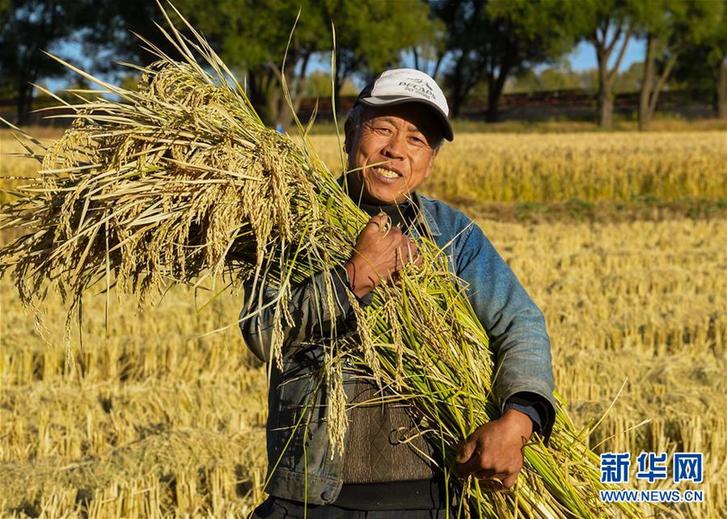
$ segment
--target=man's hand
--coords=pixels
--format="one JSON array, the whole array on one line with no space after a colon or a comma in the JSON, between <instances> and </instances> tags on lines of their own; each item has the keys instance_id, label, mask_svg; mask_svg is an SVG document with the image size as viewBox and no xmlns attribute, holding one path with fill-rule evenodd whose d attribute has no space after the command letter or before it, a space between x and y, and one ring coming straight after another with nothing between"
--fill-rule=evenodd
<instances>
[{"instance_id":1,"label":"man's hand","mask_svg":"<svg viewBox=\"0 0 727 519\"><path fill-rule=\"evenodd\" d=\"M345 265L353 292L359 297L363 297L382 281L389 279L407 263L411 261L420 261L415 242L411 240L397 227L391 227L389 217L382 213L372 217L359 235L355 247L355 251L352 257Z\"/></svg>"},{"instance_id":2,"label":"man's hand","mask_svg":"<svg viewBox=\"0 0 727 519\"><path fill-rule=\"evenodd\" d=\"M523 464L523 455L522 450L524 443L528 441L532 433L532 420L522 412L510 408L500 418L483 425L473 432L461 446L457 458L457 472L460 477L466 477L472 475L477 478L499 480L505 488L511 488L515 483Z\"/></svg>"}]
</instances>

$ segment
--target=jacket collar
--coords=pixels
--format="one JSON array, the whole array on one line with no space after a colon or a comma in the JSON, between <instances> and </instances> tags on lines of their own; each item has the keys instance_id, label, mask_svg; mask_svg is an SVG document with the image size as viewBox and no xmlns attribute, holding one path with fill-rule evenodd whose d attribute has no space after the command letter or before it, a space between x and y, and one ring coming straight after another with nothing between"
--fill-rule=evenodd
<instances>
[{"instance_id":1,"label":"jacket collar","mask_svg":"<svg viewBox=\"0 0 727 519\"><path fill-rule=\"evenodd\" d=\"M412 195L416 205L420 210L419 217L429 230L432 236L440 236L441 232L435 219L432 213L434 206L433 201L427 197L426 197L415 192Z\"/></svg>"},{"instance_id":2,"label":"jacket collar","mask_svg":"<svg viewBox=\"0 0 727 519\"><path fill-rule=\"evenodd\" d=\"M434 205L433 201L429 198L413 191L412 198L416 206L420 209L418 217L419 222L424 224L429 230L432 236L440 236L441 232L433 215L432 212ZM342 174L337 180L339 186L343 187L343 183L345 174Z\"/></svg>"}]
</instances>

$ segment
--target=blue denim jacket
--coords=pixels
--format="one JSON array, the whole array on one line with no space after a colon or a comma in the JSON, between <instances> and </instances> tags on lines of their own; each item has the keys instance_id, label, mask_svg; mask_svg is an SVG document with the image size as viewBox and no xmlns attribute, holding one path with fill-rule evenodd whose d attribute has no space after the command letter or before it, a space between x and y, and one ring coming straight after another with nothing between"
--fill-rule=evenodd
<instances>
[{"instance_id":1,"label":"blue denim jacket","mask_svg":"<svg viewBox=\"0 0 727 519\"><path fill-rule=\"evenodd\" d=\"M322 351L311 344L310 338L324 334L335 321L338 330L345 329L351 318L346 270L342 266L318 274L292 290L290 310L296 324L285 331L282 371L270 362L270 383L268 397L269 414L267 427L268 481L266 492L272 495L313 504L334 503L342 486L342 455L331 456L325 421L326 399L325 389L316 386L314 374L322 366ZM502 411L514 394L530 394L549 407L546 422L541 424L543 436L548 438L552 428L555 405L550 346L543 315L480 228L461 212L440 201L415 194L414 199L421 210L419 224L447 254L450 269L468 285L467 295L477 315L487 331L496 354L494 394ZM249 283L246 288L240 326L245 342L256 356L266 362L271 361L272 307L245 318L257 305L274 299L277 294L271 287L265 287L262 294L252 294ZM329 315L327 308L316 303L326 290L325 276L330 276L336 303L336 315ZM301 422L310 418L303 411L313 396L313 416L306 428Z\"/></svg>"}]
</instances>

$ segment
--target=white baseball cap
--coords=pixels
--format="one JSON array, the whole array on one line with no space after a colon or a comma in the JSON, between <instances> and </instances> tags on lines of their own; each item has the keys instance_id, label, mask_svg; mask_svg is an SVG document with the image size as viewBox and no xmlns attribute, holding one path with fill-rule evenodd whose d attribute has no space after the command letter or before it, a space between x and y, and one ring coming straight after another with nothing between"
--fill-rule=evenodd
<instances>
[{"instance_id":1,"label":"white baseball cap","mask_svg":"<svg viewBox=\"0 0 727 519\"><path fill-rule=\"evenodd\" d=\"M430 75L418 70L407 68L399 68L385 71L363 89L355 101L354 106L361 103L371 106L383 106L414 102L424 103L434 109L442 125L444 138L453 141L453 133L451 124L448 117L449 111L446 99L441 89Z\"/></svg>"}]
</instances>

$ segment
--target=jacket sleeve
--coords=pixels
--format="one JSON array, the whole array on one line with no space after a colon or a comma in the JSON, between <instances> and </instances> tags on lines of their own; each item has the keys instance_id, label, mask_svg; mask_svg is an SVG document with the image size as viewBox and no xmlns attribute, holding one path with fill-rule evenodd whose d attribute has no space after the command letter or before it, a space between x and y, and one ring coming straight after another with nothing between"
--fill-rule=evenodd
<instances>
[{"instance_id":1,"label":"jacket sleeve","mask_svg":"<svg viewBox=\"0 0 727 519\"><path fill-rule=\"evenodd\" d=\"M508 400L519 392L532 393L541 397L548 407L542 427L543 435L547 439L551 432L555 416L556 403L553 394L554 387L550 343L543 314L526 292L517 278L478 226L472 222L461 235L461 244L456 247L458 251L456 265L457 275L468 284L468 297L476 313L489 335L492 349L495 353L495 365L493 392L503 413Z\"/></svg>"},{"instance_id":2,"label":"jacket sleeve","mask_svg":"<svg viewBox=\"0 0 727 519\"><path fill-rule=\"evenodd\" d=\"M320 272L302 283L291 288L288 309L292 323L286 327L284 318L282 331L283 337L282 347L284 352L293 342L299 342L318 337L325 337L334 332L338 335L355 327L355 317L350 303L347 272L343 266L338 266L326 271ZM278 291L269 286L259 286L255 290L253 281L249 281L243 285L244 292L239 324L242 335L248 348L264 363L271 360L276 307L275 301L278 297ZM332 297L334 311L325 303Z\"/></svg>"}]
</instances>

